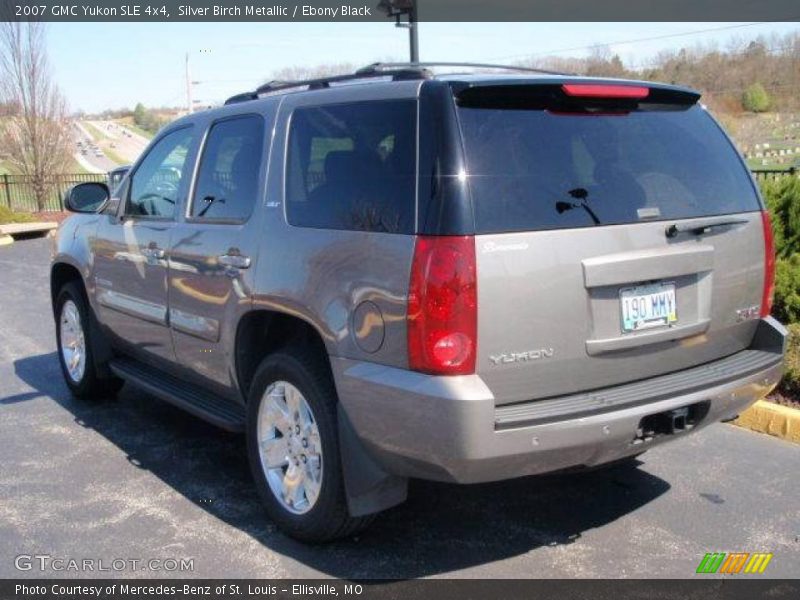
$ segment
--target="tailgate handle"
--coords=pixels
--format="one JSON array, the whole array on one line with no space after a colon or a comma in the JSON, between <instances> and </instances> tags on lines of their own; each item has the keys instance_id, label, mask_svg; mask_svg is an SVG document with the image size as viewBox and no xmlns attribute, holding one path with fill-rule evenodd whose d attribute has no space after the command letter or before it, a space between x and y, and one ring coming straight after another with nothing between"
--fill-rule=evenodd
<instances>
[{"instance_id":1,"label":"tailgate handle","mask_svg":"<svg viewBox=\"0 0 800 600\"><path fill-rule=\"evenodd\" d=\"M711 228L730 226L749 223L748 219L740 218L721 217L673 224L666 228L665 233L666 237L672 238L681 233L689 232L695 235L699 235L708 232Z\"/></svg>"}]
</instances>

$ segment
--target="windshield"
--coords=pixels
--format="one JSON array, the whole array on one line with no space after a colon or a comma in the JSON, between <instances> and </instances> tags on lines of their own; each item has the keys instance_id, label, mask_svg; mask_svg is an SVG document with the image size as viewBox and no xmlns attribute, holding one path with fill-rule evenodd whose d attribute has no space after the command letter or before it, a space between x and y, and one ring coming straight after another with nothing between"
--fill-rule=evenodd
<instances>
[{"instance_id":1,"label":"windshield","mask_svg":"<svg viewBox=\"0 0 800 600\"><path fill-rule=\"evenodd\" d=\"M640 110L604 115L561 113L538 109L458 108L465 149L469 185L474 205L476 232L486 233L599 226L651 220L670 220L759 210L760 206L748 174L725 135L701 107L695 105L687 109L665 110Z\"/></svg>"}]
</instances>

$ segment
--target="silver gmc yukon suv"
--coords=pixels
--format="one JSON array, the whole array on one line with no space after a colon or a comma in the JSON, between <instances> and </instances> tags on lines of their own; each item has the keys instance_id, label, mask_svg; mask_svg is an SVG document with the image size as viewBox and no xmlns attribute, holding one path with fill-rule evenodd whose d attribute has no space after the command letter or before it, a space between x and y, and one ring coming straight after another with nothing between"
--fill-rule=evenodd
<instances>
[{"instance_id":1,"label":"silver gmc yukon suv","mask_svg":"<svg viewBox=\"0 0 800 600\"><path fill-rule=\"evenodd\" d=\"M70 190L65 201L76 214L62 224L56 239L50 279L59 353L66 384L79 397L108 397L126 381L225 429L245 431L253 477L271 518L290 536L309 541L329 540L362 529L375 513L404 501L409 477L468 484L606 464L630 458L713 423L732 419L775 386L781 376L785 329L770 316L774 266L771 225L756 187L733 144L690 89L648 82L596 79L529 71L442 73L425 64L376 64L349 75L291 83L273 83L230 99L224 107L186 116L163 128L113 193L102 183L84 183Z\"/></svg>"}]
</instances>

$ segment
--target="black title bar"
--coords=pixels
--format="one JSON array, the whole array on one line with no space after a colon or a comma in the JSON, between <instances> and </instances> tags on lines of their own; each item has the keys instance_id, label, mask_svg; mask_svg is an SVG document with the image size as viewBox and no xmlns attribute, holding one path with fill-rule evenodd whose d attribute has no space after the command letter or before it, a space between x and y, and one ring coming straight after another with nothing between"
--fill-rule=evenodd
<instances>
[{"instance_id":1,"label":"black title bar","mask_svg":"<svg viewBox=\"0 0 800 600\"><path fill-rule=\"evenodd\" d=\"M800 580L770 580L745 577L720 579L700 577L689 580L427 580L385 581L302 580L142 579L93 580L89 579L54 580L50 579L0 580L0 597L4 600L295 600L327 599L334 600L417 600L433 598L437 600L483 600L493 598L516 600L556 599L561 600L648 600L656 597L662 600L684 600L689 597L717 600L794 599L800 596Z\"/></svg>"},{"instance_id":2,"label":"black title bar","mask_svg":"<svg viewBox=\"0 0 800 600\"><path fill-rule=\"evenodd\" d=\"M56 0L0 0L0 21L35 20L61 22L204 22L229 21L296 22L382 22L388 18L386 12L379 8L379 0L220 0L84 1ZM655 2L624 0L416 0L416 19L425 22L548 21L570 22L603 21L759 21L800 21L800 3L796 0L661 0ZM396 1L401 8L408 1L388 0L384 2Z\"/></svg>"}]
</instances>

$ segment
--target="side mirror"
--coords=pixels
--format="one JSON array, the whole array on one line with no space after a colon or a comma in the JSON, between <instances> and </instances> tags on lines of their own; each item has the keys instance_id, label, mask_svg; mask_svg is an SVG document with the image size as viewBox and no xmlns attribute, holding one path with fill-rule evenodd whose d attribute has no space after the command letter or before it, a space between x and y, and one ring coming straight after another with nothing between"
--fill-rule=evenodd
<instances>
[{"instance_id":1,"label":"side mirror","mask_svg":"<svg viewBox=\"0 0 800 600\"><path fill-rule=\"evenodd\" d=\"M108 187L105 183L95 182L86 182L74 186L66 192L65 205L68 210L78 213L96 213L103 209L110 197L110 192Z\"/></svg>"}]
</instances>

